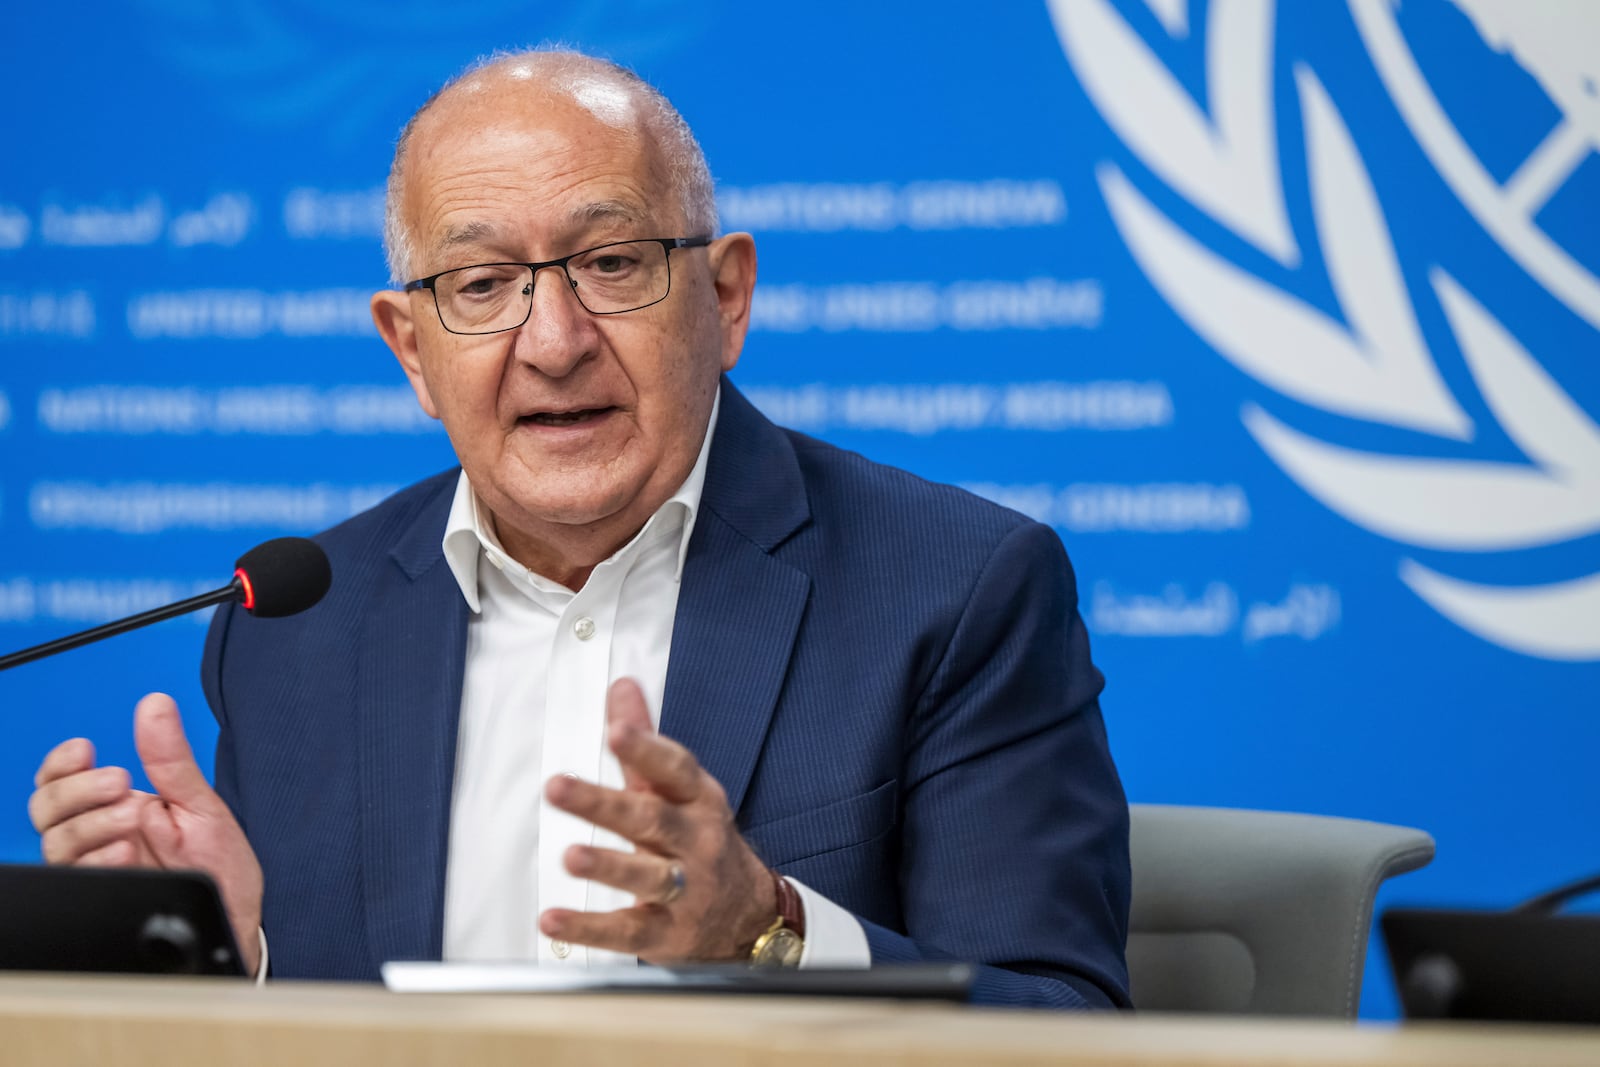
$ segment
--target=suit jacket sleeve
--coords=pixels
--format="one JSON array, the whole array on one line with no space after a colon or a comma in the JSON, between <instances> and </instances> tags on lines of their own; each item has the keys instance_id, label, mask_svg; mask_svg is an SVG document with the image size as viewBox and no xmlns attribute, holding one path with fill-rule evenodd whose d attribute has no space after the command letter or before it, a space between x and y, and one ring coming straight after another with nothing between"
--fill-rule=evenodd
<instances>
[{"instance_id":1,"label":"suit jacket sleeve","mask_svg":"<svg viewBox=\"0 0 1600 1067\"><path fill-rule=\"evenodd\" d=\"M1060 1007L1131 1006L1124 958L1130 885L1127 804L1110 755L1097 699L1103 679L1092 665L1070 565L1055 534L1041 525L1027 522L1004 536L982 570L944 652L912 712L903 777L900 872L903 933L863 920L875 962L957 959L981 962L974 1001Z\"/></svg>"},{"instance_id":2,"label":"suit jacket sleeve","mask_svg":"<svg viewBox=\"0 0 1600 1067\"><path fill-rule=\"evenodd\" d=\"M235 610L235 605L230 603L218 607L209 626L200 671L203 691L219 727L214 763L214 787L233 813L248 836L249 828L245 823L238 797L238 778L233 737L224 701L221 674L222 653Z\"/></svg>"}]
</instances>

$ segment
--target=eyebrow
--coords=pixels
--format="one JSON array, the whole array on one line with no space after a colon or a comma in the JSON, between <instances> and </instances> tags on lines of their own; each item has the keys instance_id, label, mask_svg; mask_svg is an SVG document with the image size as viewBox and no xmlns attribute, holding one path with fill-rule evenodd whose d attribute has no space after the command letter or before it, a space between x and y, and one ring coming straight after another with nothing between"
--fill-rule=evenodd
<instances>
[{"instance_id":1,"label":"eyebrow","mask_svg":"<svg viewBox=\"0 0 1600 1067\"><path fill-rule=\"evenodd\" d=\"M637 205L619 198L579 205L567 212L563 222L566 228L580 230L598 223L617 222L639 224L644 221L644 214ZM450 228L436 246L435 252L441 256L459 247L481 244L496 237L502 230L493 223L482 221L471 221Z\"/></svg>"},{"instance_id":2,"label":"eyebrow","mask_svg":"<svg viewBox=\"0 0 1600 1067\"><path fill-rule=\"evenodd\" d=\"M568 212L567 220L570 225L577 227L598 222L610 222L614 221L640 223L644 222L644 213L638 206L628 201L617 199L612 199L581 205Z\"/></svg>"},{"instance_id":3,"label":"eyebrow","mask_svg":"<svg viewBox=\"0 0 1600 1067\"><path fill-rule=\"evenodd\" d=\"M497 227L487 222L473 221L450 228L436 247L436 251L442 253L464 245L477 244L488 238L492 238L497 232Z\"/></svg>"}]
</instances>

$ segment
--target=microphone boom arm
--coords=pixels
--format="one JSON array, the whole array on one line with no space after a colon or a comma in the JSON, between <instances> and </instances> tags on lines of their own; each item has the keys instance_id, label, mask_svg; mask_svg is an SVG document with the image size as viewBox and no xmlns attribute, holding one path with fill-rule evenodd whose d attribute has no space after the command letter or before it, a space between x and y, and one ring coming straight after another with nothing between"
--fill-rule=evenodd
<instances>
[{"instance_id":1,"label":"microphone boom arm","mask_svg":"<svg viewBox=\"0 0 1600 1067\"><path fill-rule=\"evenodd\" d=\"M127 618L114 621L92 629L60 638L0 657L0 671L180 615L227 602L242 599L246 594L244 583L238 576L229 585L176 603L156 608Z\"/></svg>"}]
</instances>

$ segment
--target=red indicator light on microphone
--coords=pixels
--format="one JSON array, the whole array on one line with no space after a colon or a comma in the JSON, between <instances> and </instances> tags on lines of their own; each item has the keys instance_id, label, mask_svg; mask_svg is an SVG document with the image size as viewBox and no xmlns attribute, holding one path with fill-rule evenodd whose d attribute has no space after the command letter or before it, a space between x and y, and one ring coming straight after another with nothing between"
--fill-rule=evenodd
<instances>
[{"instance_id":1,"label":"red indicator light on microphone","mask_svg":"<svg viewBox=\"0 0 1600 1067\"><path fill-rule=\"evenodd\" d=\"M248 611L253 610L255 603L255 596L253 587L249 575L242 567L235 570L235 578L241 583L244 593L242 604L243 608Z\"/></svg>"}]
</instances>

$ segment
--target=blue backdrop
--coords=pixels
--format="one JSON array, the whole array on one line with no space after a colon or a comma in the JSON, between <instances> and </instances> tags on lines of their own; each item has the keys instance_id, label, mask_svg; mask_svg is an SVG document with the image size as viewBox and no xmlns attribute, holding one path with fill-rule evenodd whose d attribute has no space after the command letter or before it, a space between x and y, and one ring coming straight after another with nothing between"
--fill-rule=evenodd
<instances>
[{"instance_id":1,"label":"blue backdrop","mask_svg":"<svg viewBox=\"0 0 1600 1067\"><path fill-rule=\"evenodd\" d=\"M12 649L222 583L238 553L263 538L320 529L452 460L369 323L366 296L382 284L381 184L399 125L443 79L483 51L557 39L614 56L665 89L699 133L717 179L725 228L755 232L762 260L754 329L734 379L776 419L1027 511L1058 528L1078 568L1115 751L1132 800L1305 810L1416 824L1438 837L1438 861L1387 889L1382 901L1503 905L1600 866L1600 699L1600 233L1594 5L1459 0L1360 0L1276 6L1268 0L1045 0L757 5L724 2L314 3L304 0L124 0L61 13L36 4L11 10L0 44L0 362L0 647ZM174 692L200 750L215 737L195 676L204 620L178 621L1 676L0 855L37 856L24 805L38 759L57 740L82 733L111 761L131 760L130 707L148 689ZM1394 1013L1385 967L1375 957L1363 1010Z\"/></svg>"}]
</instances>

